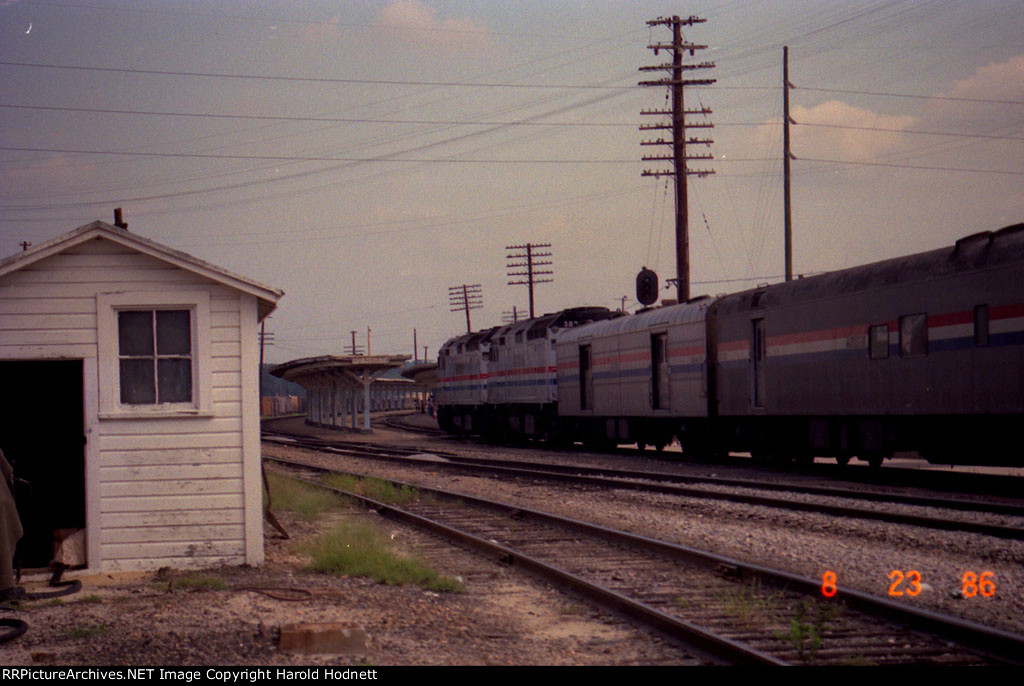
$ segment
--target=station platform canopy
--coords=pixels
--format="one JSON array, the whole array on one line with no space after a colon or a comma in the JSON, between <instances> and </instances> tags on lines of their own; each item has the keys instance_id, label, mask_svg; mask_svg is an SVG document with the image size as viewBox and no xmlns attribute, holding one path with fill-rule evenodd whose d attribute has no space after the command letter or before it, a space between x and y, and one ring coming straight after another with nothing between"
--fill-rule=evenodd
<instances>
[{"instance_id":1,"label":"station platform canopy","mask_svg":"<svg viewBox=\"0 0 1024 686\"><path fill-rule=\"evenodd\" d=\"M438 366L437 363L424 362L418 364L406 366L401 372L402 376L428 388L432 389L436 386Z\"/></svg>"},{"instance_id":2,"label":"station platform canopy","mask_svg":"<svg viewBox=\"0 0 1024 686\"><path fill-rule=\"evenodd\" d=\"M362 390L363 431L370 431L371 389L373 382L390 370L401 367L410 359L410 355L354 355L344 356L326 355L299 359L280 364L270 369L271 375L302 385L315 400L309 403L310 420L313 413L317 414L316 423L323 423L326 416L330 418L329 424L336 425L339 413L344 414L347 409L351 410L352 425L355 429L358 401L357 392Z\"/></svg>"}]
</instances>

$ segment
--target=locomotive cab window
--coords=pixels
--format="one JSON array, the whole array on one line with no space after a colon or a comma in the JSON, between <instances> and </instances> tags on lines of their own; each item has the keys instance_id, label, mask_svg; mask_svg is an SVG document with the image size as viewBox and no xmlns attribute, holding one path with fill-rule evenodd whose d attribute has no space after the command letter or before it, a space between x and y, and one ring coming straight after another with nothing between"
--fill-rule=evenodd
<instances>
[{"instance_id":1,"label":"locomotive cab window","mask_svg":"<svg viewBox=\"0 0 1024 686\"><path fill-rule=\"evenodd\" d=\"M901 316L899 321L900 349L900 357L924 356L928 353L927 322L927 315L923 313Z\"/></svg>"},{"instance_id":2,"label":"locomotive cab window","mask_svg":"<svg viewBox=\"0 0 1024 686\"><path fill-rule=\"evenodd\" d=\"M880 324L869 327L869 355L870 359L887 359L889 356L889 328L887 324Z\"/></svg>"}]
</instances>

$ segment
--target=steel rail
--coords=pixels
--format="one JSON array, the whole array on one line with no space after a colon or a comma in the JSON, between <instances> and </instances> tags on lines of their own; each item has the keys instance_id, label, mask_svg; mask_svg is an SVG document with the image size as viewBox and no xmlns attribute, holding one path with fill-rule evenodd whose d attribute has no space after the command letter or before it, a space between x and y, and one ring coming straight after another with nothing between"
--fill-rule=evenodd
<instances>
[{"instance_id":1,"label":"steel rail","mask_svg":"<svg viewBox=\"0 0 1024 686\"><path fill-rule=\"evenodd\" d=\"M794 590L817 597L821 594L821 581L730 557L537 510L480 497L390 479L386 480L396 485L417 489L437 497L469 503L497 512L582 533L619 545L651 552L671 560L693 564L738 579L756 581L773 587ZM850 588L837 585L835 598L869 615L912 626L958 642L971 649L1010 664L1024 664L1024 635L999 629L925 609L911 607ZM264 457L269 460L294 467L322 472L343 474L361 478L365 475L281 458ZM389 510L400 510L414 518L420 516L385 504ZM357 495L360 500L373 500Z\"/></svg>"},{"instance_id":2,"label":"steel rail","mask_svg":"<svg viewBox=\"0 0 1024 686\"><path fill-rule=\"evenodd\" d=\"M404 456L359 454L359 449L346 447L339 452L356 457L369 457L407 464L418 464L479 474L495 474L611 488L623 489L732 502L876 521L948 531L958 531L1014 540L1024 540L1024 528L920 515L891 512L824 503L807 502L749 494L724 492L663 483L646 483L637 480L652 479L651 473L560 465L537 464L504 460L483 460L448 454L442 456L448 462ZM332 452L339 451L328 441L317 439L307 445ZM654 473L653 480L692 480L688 476ZM726 480L734 483L721 484L749 488L765 488L756 482L735 483L736 480ZM927 506L950 508L942 499L931 499ZM829 493L808 493L814 495L826 495L851 498L856 496ZM1018 516L1024 516L1024 507L1009 510ZM697 477L702 483L717 483L710 477ZM361 449L368 454L377 449L375 445ZM297 439L290 444L301 447L304 441ZM882 500L885 494L874 494L873 500ZM608 473L622 475L614 477L595 475ZM980 507L983 503L974 502L971 507ZM927 505L920 501L905 504ZM523 468L524 463L535 468ZM902 502L895 496L892 502ZM768 490L784 490L780 487Z\"/></svg>"}]
</instances>

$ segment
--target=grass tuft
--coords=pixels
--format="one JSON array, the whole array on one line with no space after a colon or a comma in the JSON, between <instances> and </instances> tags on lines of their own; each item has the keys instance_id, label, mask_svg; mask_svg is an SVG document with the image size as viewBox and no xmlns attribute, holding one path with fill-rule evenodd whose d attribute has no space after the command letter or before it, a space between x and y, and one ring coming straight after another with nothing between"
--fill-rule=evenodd
<instances>
[{"instance_id":1,"label":"grass tuft","mask_svg":"<svg viewBox=\"0 0 1024 686\"><path fill-rule=\"evenodd\" d=\"M272 508L276 510L293 512L306 519L312 519L325 512L343 509L349 505L344 499L309 484L281 475L268 472L267 477L272 499Z\"/></svg>"},{"instance_id":2,"label":"grass tuft","mask_svg":"<svg viewBox=\"0 0 1024 686\"><path fill-rule=\"evenodd\" d=\"M398 486L389 481L375 477L357 477L340 474L331 474L324 479L325 483L333 487L368 497L387 504L400 505L417 500L419 496L418 489L406 485Z\"/></svg>"},{"instance_id":3,"label":"grass tuft","mask_svg":"<svg viewBox=\"0 0 1024 686\"><path fill-rule=\"evenodd\" d=\"M391 549L388 538L376 528L367 522L343 522L301 549L313 558L308 569L340 576L358 576L371 578L381 583L392 585L414 583L427 590L443 592L461 591L464 587L457 580L442 575L416 560L397 556Z\"/></svg>"},{"instance_id":4,"label":"grass tuft","mask_svg":"<svg viewBox=\"0 0 1024 686\"><path fill-rule=\"evenodd\" d=\"M756 579L753 583L737 585L722 592L719 599L724 605L723 610L733 616L742 624L752 627L762 627L779 620L781 609L781 594L763 587Z\"/></svg>"},{"instance_id":5,"label":"grass tuft","mask_svg":"<svg viewBox=\"0 0 1024 686\"><path fill-rule=\"evenodd\" d=\"M69 637L74 638L91 638L104 635L109 632L109 627L101 624L102 625L82 626L77 626L70 629L68 633Z\"/></svg>"}]
</instances>

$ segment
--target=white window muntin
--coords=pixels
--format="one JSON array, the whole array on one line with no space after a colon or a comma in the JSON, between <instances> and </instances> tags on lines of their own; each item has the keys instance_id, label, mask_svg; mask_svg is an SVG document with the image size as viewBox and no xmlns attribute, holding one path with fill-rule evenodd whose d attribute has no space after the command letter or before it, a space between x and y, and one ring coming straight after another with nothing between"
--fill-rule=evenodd
<instances>
[{"instance_id":1,"label":"white window muntin","mask_svg":"<svg viewBox=\"0 0 1024 686\"><path fill-rule=\"evenodd\" d=\"M210 297L207 291L170 291L166 292L144 292L100 293L97 298L100 410L101 417L195 416L212 414L212 393L210 335ZM118 314L124 311L157 311L161 310L189 310L191 322L192 377L192 400L188 402L137 404L122 403L120 369Z\"/></svg>"}]
</instances>

